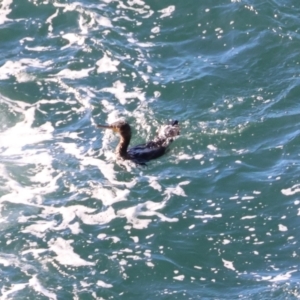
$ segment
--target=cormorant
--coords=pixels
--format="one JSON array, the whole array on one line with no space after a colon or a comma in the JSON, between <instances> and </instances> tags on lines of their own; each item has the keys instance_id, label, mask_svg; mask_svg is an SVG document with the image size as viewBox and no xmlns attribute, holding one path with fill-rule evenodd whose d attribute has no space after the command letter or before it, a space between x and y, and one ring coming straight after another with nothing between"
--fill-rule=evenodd
<instances>
[{"instance_id":1,"label":"cormorant","mask_svg":"<svg viewBox=\"0 0 300 300\"><path fill-rule=\"evenodd\" d=\"M167 125L162 126L158 131L156 136L153 140L146 143L135 146L128 149L129 144L131 139L131 127L127 122L123 120L119 120L109 125L97 125L98 128L102 128L111 129L115 132L120 133L120 140L118 145L116 149L116 155L124 159L128 159L133 161L138 164L144 165L148 161L159 157L163 155L166 151L169 145L173 141L173 137L180 135L178 121L174 120Z\"/></svg>"}]
</instances>

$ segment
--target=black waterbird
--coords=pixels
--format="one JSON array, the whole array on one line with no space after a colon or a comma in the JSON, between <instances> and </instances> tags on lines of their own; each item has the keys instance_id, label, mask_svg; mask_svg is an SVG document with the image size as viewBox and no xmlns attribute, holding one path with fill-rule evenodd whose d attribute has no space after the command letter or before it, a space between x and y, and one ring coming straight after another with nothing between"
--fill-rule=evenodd
<instances>
[{"instance_id":1,"label":"black waterbird","mask_svg":"<svg viewBox=\"0 0 300 300\"><path fill-rule=\"evenodd\" d=\"M173 140L173 138L180 134L178 122L177 120L173 120L168 124L161 127L158 131L156 137L152 141L129 148L128 149L131 138L131 127L127 122L123 120L119 120L109 125L97 125L98 128L103 128L110 129L120 134L120 140L118 145L116 149L116 153L120 158L131 160L138 164L144 165L148 161L159 157L163 155L166 151L168 147Z\"/></svg>"}]
</instances>

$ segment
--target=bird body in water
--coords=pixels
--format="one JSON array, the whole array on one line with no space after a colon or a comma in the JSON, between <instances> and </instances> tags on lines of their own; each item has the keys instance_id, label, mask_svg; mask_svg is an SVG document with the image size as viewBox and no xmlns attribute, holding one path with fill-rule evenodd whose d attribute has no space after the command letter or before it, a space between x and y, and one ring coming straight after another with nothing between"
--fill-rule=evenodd
<instances>
[{"instance_id":1,"label":"bird body in water","mask_svg":"<svg viewBox=\"0 0 300 300\"><path fill-rule=\"evenodd\" d=\"M171 124L162 126L157 133L156 137L152 141L129 148L131 137L131 126L125 121L121 120L113 123L109 125L97 125L98 128L104 128L111 129L115 132L120 133L120 140L118 145L116 149L116 153L120 158L131 160L138 164L144 164L148 161L157 158L161 156L165 153L168 148L169 144L173 141L173 138L180 134L179 127L177 119L169 123Z\"/></svg>"}]
</instances>

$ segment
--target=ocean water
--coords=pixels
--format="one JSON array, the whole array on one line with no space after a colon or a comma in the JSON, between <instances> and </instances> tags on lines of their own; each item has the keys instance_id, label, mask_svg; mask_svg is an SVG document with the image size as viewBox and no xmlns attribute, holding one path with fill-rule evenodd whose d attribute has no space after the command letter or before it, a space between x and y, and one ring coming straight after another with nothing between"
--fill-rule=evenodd
<instances>
[{"instance_id":1,"label":"ocean water","mask_svg":"<svg viewBox=\"0 0 300 300\"><path fill-rule=\"evenodd\" d=\"M1 299L221 299L300 299L299 245L300 231L300 100L300 34L300 6L297 0L221 0L209 1L77 0L1 0L0 5L0 294ZM114 133L95 128L95 123L108 123L126 117L133 129L132 145L150 140L159 126L171 119L179 119L182 134L175 140L167 154L144 167L116 159L114 149L119 139Z\"/></svg>"}]
</instances>

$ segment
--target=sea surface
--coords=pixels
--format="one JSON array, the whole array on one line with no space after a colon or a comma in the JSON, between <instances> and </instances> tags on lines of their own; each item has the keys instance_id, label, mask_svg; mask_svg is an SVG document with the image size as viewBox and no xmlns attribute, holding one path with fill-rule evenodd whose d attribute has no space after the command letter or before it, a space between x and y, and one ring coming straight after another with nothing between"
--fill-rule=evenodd
<instances>
[{"instance_id":1,"label":"sea surface","mask_svg":"<svg viewBox=\"0 0 300 300\"><path fill-rule=\"evenodd\" d=\"M299 0L168 0L164 1L152 0L0 0L0 299L33 299L37 300L142 299L300 299L300 5ZM173 119L179 120L181 134L172 144L166 155L143 166L117 159L114 152L119 137L111 131L97 129L95 123L105 124L124 118L132 125L132 145L152 139L158 127Z\"/></svg>"}]
</instances>

